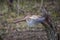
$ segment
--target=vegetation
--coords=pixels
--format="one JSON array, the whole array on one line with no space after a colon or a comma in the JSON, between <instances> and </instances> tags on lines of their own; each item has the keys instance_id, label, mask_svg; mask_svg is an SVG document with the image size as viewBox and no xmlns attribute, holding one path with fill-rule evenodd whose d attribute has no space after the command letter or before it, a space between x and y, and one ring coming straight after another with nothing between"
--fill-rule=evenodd
<instances>
[{"instance_id":1,"label":"vegetation","mask_svg":"<svg viewBox=\"0 0 60 40\"><path fill-rule=\"evenodd\" d=\"M34 37L33 39L29 38L30 36L26 38L24 37L24 34L23 34L25 30L29 30L29 29L27 25L25 22L21 22L22 23L14 24L14 23L12 23L14 20L16 20L16 19L20 19L26 15L27 15L27 12L31 12L32 14L41 15L40 8L41 7L41 0L0 0L0 34L2 38L6 40L13 40L14 38L10 38L11 36L14 36L14 37L17 36L16 38L16 40L25 40L26 39L26 40L34 40L34 38L37 38L36 40L40 40L41 39L41 40L47 40L47 39L44 39L44 37L41 36L42 38L39 39L39 38L35 37L35 35L33 35ZM60 7L60 0L44 0L44 7L46 7L48 12L50 12L51 18L52 18L52 24L53 24L53 26L56 26L57 31L56 31L58 33L58 35L60 35L60 8L59 8ZM36 30L38 29L41 30L41 29L44 30L44 26L42 25L41 24L37 25L37 27L32 28L33 30ZM17 36L18 34L20 35L19 33L21 31L21 33L22 33L21 36L24 37L25 39L21 38L21 37ZM27 35L25 31L26 36L28 35L28 32L27 32ZM39 34L40 35L38 32L36 35ZM32 32L32 34L35 34ZM27 38L29 38L29 39L27 39ZM42 34L41 32L40 33ZM15 34L15 33L17 33ZM8 35L6 36L6 35ZM31 34L30 34L31 35ZM44 35L44 34L43 34ZM46 34L45 34L46 35ZM22 36L23 35L23 36ZM38 36L39 37L39 36ZM60 37L60 36L59 36ZM8 39L7 38L8 38ZM10 38L10 39L9 38ZM58 39L59 40L59 39Z\"/></svg>"}]
</instances>

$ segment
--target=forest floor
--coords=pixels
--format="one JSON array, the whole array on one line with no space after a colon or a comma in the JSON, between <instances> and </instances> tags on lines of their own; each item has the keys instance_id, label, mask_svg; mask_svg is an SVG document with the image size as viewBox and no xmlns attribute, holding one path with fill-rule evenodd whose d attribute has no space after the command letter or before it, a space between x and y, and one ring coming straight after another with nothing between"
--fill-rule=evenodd
<instances>
[{"instance_id":1,"label":"forest floor","mask_svg":"<svg viewBox=\"0 0 60 40\"><path fill-rule=\"evenodd\" d=\"M16 30L11 32L10 33L3 36L4 40L47 40L47 36L45 35L47 35L45 31L42 29L33 29L35 30L31 30L19 31Z\"/></svg>"}]
</instances>

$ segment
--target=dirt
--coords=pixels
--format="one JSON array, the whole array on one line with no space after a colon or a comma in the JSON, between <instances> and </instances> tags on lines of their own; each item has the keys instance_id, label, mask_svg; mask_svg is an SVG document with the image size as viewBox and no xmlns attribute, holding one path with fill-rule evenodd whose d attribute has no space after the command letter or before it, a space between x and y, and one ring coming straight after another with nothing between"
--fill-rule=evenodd
<instances>
[{"instance_id":1,"label":"dirt","mask_svg":"<svg viewBox=\"0 0 60 40\"><path fill-rule=\"evenodd\" d=\"M19 31L15 30L17 31L13 31L8 34L7 33L4 37L3 35L4 40L47 40L46 32L44 30L36 29L35 30L31 30Z\"/></svg>"}]
</instances>

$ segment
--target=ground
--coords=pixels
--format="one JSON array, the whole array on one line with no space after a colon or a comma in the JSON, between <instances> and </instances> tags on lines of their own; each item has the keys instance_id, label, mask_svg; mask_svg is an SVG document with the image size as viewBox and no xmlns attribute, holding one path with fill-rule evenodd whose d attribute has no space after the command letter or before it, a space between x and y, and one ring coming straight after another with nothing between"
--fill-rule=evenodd
<instances>
[{"instance_id":1,"label":"ground","mask_svg":"<svg viewBox=\"0 0 60 40\"><path fill-rule=\"evenodd\" d=\"M19 31L15 30L17 31L12 31L11 33L7 34L4 36L3 35L4 40L47 40L47 36L45 35L47 35L45 31L41 29L34 29L36 30L31 30Z\"/></svg>"}]
</instances>

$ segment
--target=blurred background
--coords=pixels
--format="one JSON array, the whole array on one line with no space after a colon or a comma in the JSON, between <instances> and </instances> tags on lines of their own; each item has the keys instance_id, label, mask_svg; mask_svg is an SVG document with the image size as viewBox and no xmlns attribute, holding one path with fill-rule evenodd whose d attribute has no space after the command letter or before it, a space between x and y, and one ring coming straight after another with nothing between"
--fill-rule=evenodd
<instances>
[{"instance_id":1,"label":"blurred background","mask_svg":"<svg viewBox=\"0 0 60 40\"><path fill-rule=\"evenodd\" d=\"M36 31L36 30L39 32L34 33L36 32L29 32L28 29L29 29L26 23L27 22L16 23L18 24L11 23L16 19L20 19L26 15L27 15L27 12L29 12L33 14L40 15L41 15L40 9L41 5L41 0L0 0L0 36L2 37L1 40L47 40L46 35L46 31L45 33L43 25L39 24L38 26L33 28L32 29ZM49 11L53 22L53 25L56 26L58 34L59 33L60 33L60 0L44 0L44 5L47 9L48 13ZM40 30L37 30L38 29ZM40 34L39 35L39 33L40 33ZM44 34L43 35L43 33L44 33ZM44 36L44 37L43 38L43 36ZM33 39L33 37L34 37L34 38ZM31 29L31 28L30 28L30 29ZM60 34L59 34L59 35L60 35Z\"/></svg>"}]
</instances>

